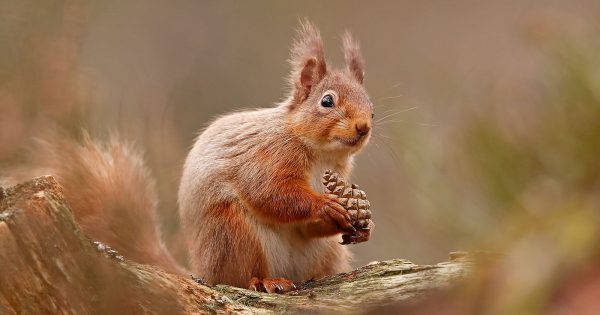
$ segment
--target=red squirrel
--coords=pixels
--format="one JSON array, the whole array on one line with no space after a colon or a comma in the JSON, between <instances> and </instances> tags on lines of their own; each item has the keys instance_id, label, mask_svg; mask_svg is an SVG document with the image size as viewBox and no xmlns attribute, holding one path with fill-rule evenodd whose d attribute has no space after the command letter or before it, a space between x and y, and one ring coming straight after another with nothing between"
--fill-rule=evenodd
<instances>
[{"instance_id":1,"label":"red squirrel","mask_svg":"<svg viewBox=\"0 0 600 315\"><path fill-rule=\"evenodd\" d=\"M294 283L349 270L349 250L340 244L340 233L354 232L348 212L330 195L324 193L320 179L325 169L332 169L348 179L354 155L366 145L371 135L373 106L363 86L364 62L358 45L347 32L342 38L346 69L332 69L325 59L321 37L316 27L308 22L303 22L291 50L290 92L288 98L274 107L238 112L220 117L211 123L198 137L185 162L178 195L180 217L189 250L190 271L202 277L210 284L226 284L269 292L284 292L294 289ZM83 141L77 142L60 138L44 142L45 154L41 154L39 163L63 185L75 217L86 234L119 250L125 257L138 262L158 265L172 272L185 273L161 244L156 221L156 194L139 152L130 145L116 138L102 145L84 134Z\"/></svg>"}]
</instances>

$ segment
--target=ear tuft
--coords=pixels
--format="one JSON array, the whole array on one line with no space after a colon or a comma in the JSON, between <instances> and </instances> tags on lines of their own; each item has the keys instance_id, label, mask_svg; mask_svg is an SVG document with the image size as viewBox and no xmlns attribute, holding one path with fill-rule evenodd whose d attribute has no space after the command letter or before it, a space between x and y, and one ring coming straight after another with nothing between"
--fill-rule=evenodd
<instances>
[{"instance_id":1,"label":"ear tuft","mask_svg":"<svg viewBox=\"0 0 600 315\"><path fill-rule=\"evenodd\" d=\"M342 37L343 47L343 51L347 68L347 69L352 76L356 78L358 82L362 84L364 80L364 60L361 53L359 45L353 38L350 32L346 31Z\"/></svg>"},{"instance_id":2,"label":"ear tuft","mask_svg":"<svg viewBox=\"0 0 600 315\"><path fill-rule=\"evenodd\" d=\"M326 73L327 69L324 53L322 40L319 31L312 23L307 20L301 20L296 39L292 47L291 52L290 62L292 69L290 77L290 82L293 89L293 95L296 101L300 102L307 98L310 91L313 86L319 83Z\"/></svg>"}]
</instances>

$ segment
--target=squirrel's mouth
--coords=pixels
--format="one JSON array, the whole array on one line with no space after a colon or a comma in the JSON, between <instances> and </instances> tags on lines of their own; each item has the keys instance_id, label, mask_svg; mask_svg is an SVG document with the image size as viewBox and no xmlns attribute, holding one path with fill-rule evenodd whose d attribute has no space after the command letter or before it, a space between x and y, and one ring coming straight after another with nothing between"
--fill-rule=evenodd
<instances>
[{"instance_id":1,"label":"squirrel's mouth","mask_svg":"<svg viewBox=\"0 0 600 315\"><path fill-rule=\"evenodd\" d=\"M364 138L364 136L362 135L358 135L352 138L348 138L334 137L335 140L340 142L345 145L350 146L354 146L361 142Z\"/></svg>"}]
</instances>

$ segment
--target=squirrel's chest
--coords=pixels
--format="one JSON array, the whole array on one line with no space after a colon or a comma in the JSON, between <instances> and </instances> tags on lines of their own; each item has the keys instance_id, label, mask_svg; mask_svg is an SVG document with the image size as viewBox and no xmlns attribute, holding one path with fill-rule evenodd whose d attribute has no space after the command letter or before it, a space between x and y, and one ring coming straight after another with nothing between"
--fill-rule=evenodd
<instances>
[{"instance_id":1,"label":"squirrel's chest","mask_svg":"<svg viewBox=\"0 0 600 315\"><path fill-rule=\"evenodd\" d=\"M315 162L312 166L310 173L310 184L314 191L319 192L324 192L324 187L322 181L322 177L326 170L333 170L338 173L343 174L344 178L348 176L349 168L348 166L349 162L347 159L338 160L334 159L320 159Z\"/></svg>"},{"instance_id":2,"label":"squirrel's chest","mask_svg":"<svg viewBox=\"0 0 600 315\"><path fill-rule=\"evenodd\" d=\"M320 193L324 191L324 187L322 183L322 177L325 171L329 169L334 169L335 164L322 161L319 161L319 162L314 164L310 172L310 183L313 190Z\"/></svg>"}]
</instances>

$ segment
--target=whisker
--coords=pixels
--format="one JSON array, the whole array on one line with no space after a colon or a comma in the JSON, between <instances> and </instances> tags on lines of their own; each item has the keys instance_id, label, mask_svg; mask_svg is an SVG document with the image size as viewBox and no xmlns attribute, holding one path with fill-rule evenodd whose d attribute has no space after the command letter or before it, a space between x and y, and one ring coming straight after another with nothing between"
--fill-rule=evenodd
<instances>
[{"instance_id":1,"label":"whisker","mask_svg":"<svg viewBox=\"0 0 600 315\"><path fill-rule=\"evenodd\" d=\"M394 150L384 141L380 142L375 139L373 139L373 144L380 150L381 150L390 156L390 158L395 162L395 166L400 164L400 160L398 156ZM382 146L379 145L382 144Z\"/></svg>"},{"instance_id":2,"label":"whisker","mask_svg":"<svg viewBox=\"0 0 600 315\"><path fill-rule=\"evenodd\" d=\"M392 96L384 97L376 99L377 100L384 100L397 99L403 97L403 96L401 93L400 95Z\"/></svg>"},{"instance_id":3,"label":"whisker","mask_svg":"<svg viewBox=\"0 0 600 315\"><path fill-rule=\"evenodd\" d=\"M390 137L382 134L376 134L375 136L375 134L372 136L381 138L385 139L392 140L394 139Z\"/></svg>"},{"instance_id":4,"label":"whisker","mask_svg":"<svg viewBox=\"0 0 600 315\"><path fill-rule=\"evenodd\" d=\"M389 109L382 111L381 110L379 111L378 112L379 115L386 115L392 113L394 113L398 111L399 110L395 108L393 109Z\"/></svg>"},{"instance_id":5,"label":"whisker","mask_svg":"<svg viewBox=\"0 0 600 315\"><path fill-rule=\"evenodd\" d=\"M437 127L441 126L441 124L425 123L416 123L417 125L427 127Z\"/></svg>"},{"instance_id":6,"label":"whisker","mask_svg":"<svg viewBox=\"0 0 600 315\"><path fill-rule=\"evenodd\" d=\"M388 120L386 121L378 122L374 125L380 126L391 123L395 123L408 122L405 120Z\"/></svg>"},{"instance_id":7,"label":"whisker","mask_svg":"<svg viewBox=\"0 0 600 315\"><path fill-rule=\"evenodd\" d=\"M419 108L416 106L412 107L407 109L401 110L397 112L390 114L387 115L375 121L376 123L380 122L385 119L396 115L410 111Z\"/></svg>"}]
</instances>

